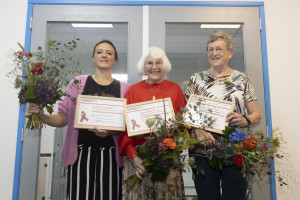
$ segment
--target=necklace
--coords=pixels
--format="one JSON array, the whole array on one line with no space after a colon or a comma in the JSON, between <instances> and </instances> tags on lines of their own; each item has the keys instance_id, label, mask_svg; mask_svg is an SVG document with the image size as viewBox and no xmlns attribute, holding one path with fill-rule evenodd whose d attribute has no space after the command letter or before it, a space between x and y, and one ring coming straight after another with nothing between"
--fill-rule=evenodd
<instances>
[{"instance_id":1,"label":"necklace","mask_svg":"<svg viewBox=\"0 0 300 200\"><path fill-rule=\"evenodd\" d=\"M152 95L152 100L156 100L156 95L158 95L159 90L160 92L160 85L161 87L160 83L159 86L155 88L155 91L152 83L150 86L150 88Z\"/></svg>"},{"instance_id":2,"label":"necklace","mask_svg":"<svg viewBox=\"0 0 300 200\"><path fill-rule=\"evenodd\" d=\"M156 100L157 97L159 93L161 87L163 83L163 82L156 84L149 84L148 82L150 90L152 95L152 100Z\"/></svg>"}]
</instances>

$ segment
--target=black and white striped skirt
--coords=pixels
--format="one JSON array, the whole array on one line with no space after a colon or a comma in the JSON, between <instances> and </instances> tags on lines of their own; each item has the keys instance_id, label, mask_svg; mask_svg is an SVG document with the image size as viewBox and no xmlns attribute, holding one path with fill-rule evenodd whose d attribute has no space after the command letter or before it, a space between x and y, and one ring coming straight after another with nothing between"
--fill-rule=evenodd
<instances>
[{"instance_id":1,"label":"black and white striped skirt","mask_svg":"<svg viewBox=\"0 0 300 200\"><path fill-rule=\"evenodd\" d=\"M77 160L74 165L68 167L68 175L67 198L69 200L117 200L121 199L121 188L122 169L118 167L116 162L115 151L115 147L105 147L95 148L88 146L82 145L78 145L78 156Z\"/></svg>"}]
</instances>

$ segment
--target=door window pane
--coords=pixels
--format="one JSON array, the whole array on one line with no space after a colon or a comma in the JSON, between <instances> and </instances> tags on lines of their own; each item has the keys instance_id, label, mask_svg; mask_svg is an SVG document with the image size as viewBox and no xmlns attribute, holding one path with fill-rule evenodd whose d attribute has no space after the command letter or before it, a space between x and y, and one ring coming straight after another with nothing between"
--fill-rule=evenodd
<instances>
[{"instance_id":1,"label":"door window pane","mask_svg":"<svg viewBox=\"0 0 300 200\"><path fill-rule=\"evenodd\" d=\"M71 52L72 57L80 60L81 74L95 74L95 68L92 61L92 57L94 45L99 41L103 39L107 39L113 42L117 50L119 60L114 67L113 73L113 77L119 80L127 81L127 68L128 34L128 23L87 23L89 22L81 23L74 23L66 22L68 23L61 22L63 23L52 22L54 23L48 23L48 39L53 40L59 41L63 43L71 40L73 36L74 36L80 39L77 43L77 46L74 51ZM103 25L108 26L109 27L103 27Z\"/></svg>"},{"instance_id":2,"label":"door window pane","mask_svg":"<svg viewBox=\"0 0 300 200\"><path fill-rule=\"evenodd\" d=\"M211 33L216 30L222 30L227 32L233 36L234 42L234 50L233 57L230 59L229 64L230 67L239 71L243 72L245 71L244 62L243 28L241 24L239 28L200 28L201 23L171 23L167 22L166 25L166 53L172 64L172 70L168 74L168 80L176 82L181 86L184 91L190 78L193 73L203 71L201 70L206 70L210 67L207 58L206 43L210 34Z\"/></svg>"}]
</instances>

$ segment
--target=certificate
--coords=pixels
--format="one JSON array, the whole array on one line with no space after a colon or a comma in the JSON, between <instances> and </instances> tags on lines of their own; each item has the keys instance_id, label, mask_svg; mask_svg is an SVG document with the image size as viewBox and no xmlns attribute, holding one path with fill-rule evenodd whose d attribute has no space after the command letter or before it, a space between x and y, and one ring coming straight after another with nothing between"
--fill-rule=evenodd
<instances>
[{"instance_id":1,"label":"certificate","mask_svg":"<svg viewBox=\"0 0 300 200\"><path fill-rule=\"evenodd\" d=\"M184 121L189 124L193 127L199 128L203 128L209 131L221 134L223 134L223 131L228 124L226 121L226 117L229 112L233 111L234 104L233 102L215 99L192 94L190 97L186 106L186 111L184 114ZM207 126L207 119L210 118L215 121L209 126Z\"/></svg>"},{"instance_id":2,"label":"certificate","mask_svg":"<svg viewBox=\"0 0 300 200\"><path fill-rule=\"evenodd\" d=\"M162 99L133 104L126 105L125 110L125 117L127 129L128 136L131 137L136 136L140 136L149 133L153 130L153 126L149 128L146 124L146 120L149 119L154 119L158 117L162 119L165 119L165 114L167 120L171 118L172 120L174 117L174 112L171 100L170 98L164 98L166 99Z\"/></svg>"},{"instance_id":3,"label":"certificate","mask_svg":"<svg viewBox=\"0 0 300 200\"><path fill-rule=\"evenodd\" d=\"M74 124L74 128L89 128L98 127L101 129L108 130L125 131L124 108L126 104L126 99L120 98L116 98L96 96L82 95L78 95L77 102L76 112Z\"/></svg>"}]
</instances>

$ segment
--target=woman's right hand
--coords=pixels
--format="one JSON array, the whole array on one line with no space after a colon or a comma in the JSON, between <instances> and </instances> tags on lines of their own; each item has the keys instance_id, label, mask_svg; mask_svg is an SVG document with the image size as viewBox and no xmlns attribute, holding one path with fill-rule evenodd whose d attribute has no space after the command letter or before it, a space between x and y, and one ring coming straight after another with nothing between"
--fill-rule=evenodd
<instances>
[{"instance_id":1,"label":"woman's right hand","mask_svg":"<svg viewBox=\"0 0 300 200\"><path fill-rule=\"evenodd\" d=\"M132 162L134 167L136 170L136 174L139 179L142 179L143 176L147 174L146 169L144 167L142 163L142 159L137 156L133 158L133 162Z\"/></svg>"},{"instance_id":2,"label":"woman's right hand","mask_svg":"<svg viewBox=\"0 0 300 200\"><path fill-rule=\"evenodd\" d=\"M202 140L209 139L201 143L205 146L210 146L214 145L213 146L217 145L216 142L216 140L211 133L206 131L202 129L194 129L194 132L198 140Z\"/></svg>"},{"instance_id":3,"label":"woman's right hand","mask_svg":"<svg viewBox=\"0 0 300 200\"><path fill-rule=\"evenodd\" d=\"M25 116L25 117L29 118L32 114L36 113L40 113L41 111L43 114L43 107L42 105L38 105L34 103L29 103Z\"/></svg>"}]
</instances>

